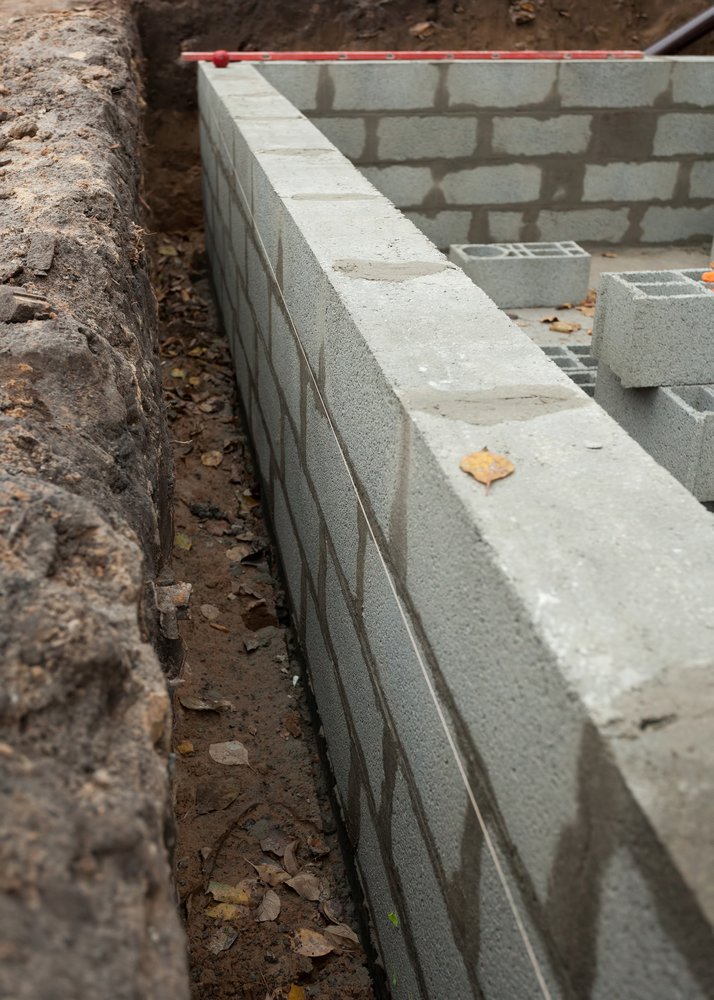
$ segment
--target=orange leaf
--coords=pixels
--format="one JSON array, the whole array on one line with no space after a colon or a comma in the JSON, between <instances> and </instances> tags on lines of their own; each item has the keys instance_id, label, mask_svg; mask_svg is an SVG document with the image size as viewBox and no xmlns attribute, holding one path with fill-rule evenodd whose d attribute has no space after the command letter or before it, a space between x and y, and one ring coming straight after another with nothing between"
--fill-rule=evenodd
<instances>
[{"instance_id":1,"label":"orange leaf","mask_svg":"<svg viewBox=\"0 0 714 1000\"><path fill-rule=\"evenodd\" d=\"M210 621L209 626L215 629L226 633L229 631L227 627L212 621Z\"/></svg>"},{"instance_id":2,"label":"orange leaf","mask_svg":"<svg viewBox=\"0 0 714 1000\"><path fill-rule=\"evenodd\" d=\"M288 1000L305 1000L305 995L304 991L300 987L292 983L290 991L288 995Z\"/></svg>"},{"instance_id":3,"label":"orange leaf","mask_svg":"<svg viewBox=\"0 0 714 1000\"><path fill-rule=\"evenodd\" d=\"M506 477L515 471L514 465L504 456L492 454L485 445L482 451L469 454L462 459L460 465L461 469L471 475L478 481L486 485L486 495L488 495L490 484L495 480Z\"/></svg>"},{"instance_id":4,"label":"orange leaf","mask_svg":"<svg viewBox=\"0 0 714 1000\"><path fill-rule=\"evenodd\" d=\"M702 280L706 282L714 282L714 271L709 271L702 274Z\"/></svg>"}]
</instances>

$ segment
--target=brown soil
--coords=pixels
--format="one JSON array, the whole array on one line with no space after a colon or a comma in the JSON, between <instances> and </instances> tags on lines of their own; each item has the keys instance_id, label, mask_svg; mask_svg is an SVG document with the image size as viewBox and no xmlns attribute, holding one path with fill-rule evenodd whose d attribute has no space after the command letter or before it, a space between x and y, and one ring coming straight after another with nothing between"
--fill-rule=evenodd
<instances>
[{"instance_id":1,"label":"brown soil","mask_svg":"<svg viewBox=\"0 0 714 1000\"><path fill-rule=\"evenodd\" d=\"M188 655L175 687L175 807L178 829L175 870L181 908L188 929L193 997L210 1000L227 997L366 998L373 997L364 953L356 943L314 959L295 952L295 933L304 928L324 935L339 922L357 928L304 693L302 668L294 657L280 584L263 523L251 458L236 411L235 389L227 343L218 333L207 302L210 294L202 268L205 256L199 232L158 236L157 249L175 248L177 256L159 256L155 281L159 298L165 397L169 408L176 463L176 489L174 566L178 579L193 582L192 617L180 626ZM282 906L276 919L258 922L256 906L271 886L252 866L273 863L314 877L308 880L320 899L308 900L287 884L273 885ZM247 878L250 903L228 920L206 914L218 901L206 892L211 879L234 887ZM211 758L210 745L237 741L247 750L248 764L227 765ZM274 829L297 843L295 865L260 846ZM215 954L216 937L226 934L236 942Z\"/></svg>"}]
</instances>

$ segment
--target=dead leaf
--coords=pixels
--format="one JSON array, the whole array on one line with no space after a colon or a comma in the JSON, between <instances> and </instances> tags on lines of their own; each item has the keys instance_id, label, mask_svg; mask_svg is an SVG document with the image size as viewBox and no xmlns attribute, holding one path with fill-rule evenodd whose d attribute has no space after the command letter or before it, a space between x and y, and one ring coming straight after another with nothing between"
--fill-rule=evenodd
<instances>
[{"instance_id":1,"label":"dead leaf","mask_svg":"<svg viewBox=\"0 0 714 1000\"><path fill-rule=\"evenodd\" d=\"M604 252L600 255L605 258L617 258L618 254L617 253L609 252Z\"/></svg>"},{"instance_id":2,"label":"dead leaf","mask_svg":"<svg viewBox=\"0 0 714 1000\"><path fill-rule=\"evenodd\" d=\"M223 455L221 451L213 450L202 454L201 457L201 461L204 466L211 467L219 467L223 460Z\"/></svg>"},{"instance_id":3,"label":"dead leaf","mask_svg":"<svg viewBox=\"0 0 714 1000\"><path fill-rule=\"evenodd\" d=\"M226 699L210 700L199 699L187 694L185 695L179 695L178 699L181 705L185 708L194 711L220 711L226 709L233 709L232 703Z\"/></svg>"},{"instance_id":4,"label":"dead leaf","mask_svg":"<svg viewBox=\"0 0 714 1000\"><path fill-rule=\"evenodd\" d=\"M327 940L335 946L347 948L360 947L359 939L349 926L343 923L326 927L324 930L324 935Z\"/></svg>"},{"instance_id":5,"label":"dead leaf","mask_svg":"<svg viewBox=\"0 0 714 1000\"><path fill-rule=\"evenodd\" d=\"M490 484L494 481L506 477L515 471L514 465L504 456L492 454L485 445L483 450L466 456L461 461L460 466L462 470L470 474L478 481L486 485L486 495L488 495Z\"/></svg>"},{"instance_id":6,"label":"dead leaf","mask_svg":"<svg viewBox=\"0 0 714 1000\"><path fill-rule=\"evenodd\" d=\"M551 331L563 333L572 333L582 329L581 324L574 322L559 321L552 324L549 328Z\"/></svg>"},{"instance_id":7,"label":"dead leaf","mask_svg":"<svg viewBox=\"0 0 714 1000\"><path fill-rule=\"evenodd\" d=\"M434 22L428 21L420 22L410 27L409 32L412 36L421 39L429 36L434 33L435 27Z\"/></svg>"},{"instance_id":8,"label":"dead leaf","mask_svg":"<svg viewBox=\"0 0 714 1000\"><path fill-rule=\"evenodd\" d=\"M210 627L223 632L226 633L229 631L227 627L212 621L209 623Z\"/></svg>"},{"instance_id":9,"label":"dead leaf","mask_svg":"<svg viewBox=\"0 0 714 1000\"><path fill-rule=\"evenodd\" d=\"M292 876L297 875L300 869L299 863L296 858L296 851L298 844L297 840L286 847L283 856L283 864L287 872Z\"/></svg>"},{"instance_id":10,"label":"dead leaf","mask_svg":"<svg viewBox=\"0 0 714 1000\"><path fill-rule=\"evenodd\" d=\"M189 384L193 386L199 386L201 382L201 377L199 376L193 376L189 378Z\"/></svg>"},{"instance_id":11,"label":"dead leaf","mask_svg":"<svg viewBox=\"0 0 714 1000\"><path fill-rule=\"evenodd\" d=\"M162 244L157 247L157 251L160 255L165 256L178 256L178 251L173 245L169 244Z\"/></svg>"},{"instance_id":12,"label":"dead leaf","mask_svg":"<svg viewBox=\"0 0 714 1000\"><path fill-rule=\"evenodd\" d=\"M200 606L200 610L203 617L210 621L216 620L220 615L219 609L213 605L205 604Z\"/></svg>"},{"instance_id":13,"label":"dead leaf","mask_svg":"<svg viewBox=\"0 0 714 1000\"><path fill-rule=\"evenodd\" d=\"M196 346L187 352L189 356L194 357L201 357L208 349L204 347Z\"/></svg>"},{"instance_id":14,"label":"dead leaf","mask_svg":"<svg viewBox=\"0 0 714 1000\"><path fill-rule=\"evenodd\" d=\"M578 307L578 311L583 315L587 317L593 317L595 314L595 307L588 305L586 306L582 306Z\"/></svg>"},{"instance_id":15,"label":"dead leaf","mask_svg":"<svg viewBox=\"0 0 714 1000\"><path fill-rule=\"evenodd\" d=\"M344 909L341 903L337 900L325 899L322 904L322 910L325 916L334 924L342 924L344 917Z\"/></svg>"},{"instance_id":16,"label":"dead leaf","mask_svg":"<svg viewBox=\"0 0 714 1000\"><path fill-rule=\"evenodd\" d=\"M250 910L245 906L226 903L219 903L218 905L204 909L205 915L216 919L231 920L250 916Z\"/></svg>"},{"instance_id":17,"label":"dead leaf","mask_svg":"<svg viewBox=\"0 0 714 1000\"><path fill-rule=\"evenodd\" d=\"M188 535L181 533L177 533L174 538L174 545L177 547L186 551L190 551L192 544L191 540Z\"/></svg>"},{"instance_id":18,"label":"dead leaf","mask_svg":"<svg viewBox=\"0 0 714 1000\"><path fill-rule=\"evenodd\" d=\"M229 742L211 744L209 747L209 753L210 757L219 763L227 765L249 765L249 757L247 749L240 743L236 741L227 741Z\"/></svg>"},{"instance_id":19,"label":"dead leaf","mask_svg":"<svg viewBox=\"0 0 714 1000\"><path fill-rule=\"evenodd\" d=\"M193 744L189 741L184 741L177 745L177 751L182 755L186 755L194 753L194 749Z\"/></svg>"},{"instance_id":20,"label":"dead leaf","mask_svg":"<svg viewBox=\"0 0 714 1000\"><path fill-rule=\"evenodd\" d=\"M242 543L235 546L225 552L225 555L230 561L235 562L240 561L253 553L252 546Z\"/></svg>"},{"instance_id":21,"label":"dead leaf","mask_svg":"<svg viewBox=\"0 0 714 1000\"><path fill-rule=\"evenodd\" d=\"M302 897L312 901L317 901L320 897L320 880L315 876L308 873L301 873L285 881L292 888Z\"/></svg>"},{"instance_id":22,"label":"dead leaf","mask_svg":"<svg viewBox=\"0 0 714 1000\"><path fill-rule=\"evenodd\" d=\"M262 850L267 853L272 853L279 857L283 857L286 847L293 843L294 838L286 834L283 830L277 828L270 831L267 837L260 841L260 845Z\"/></svg>"},{"instance_id":23,"label":"dead leaf","mask_svg":"<svg viewBox=\"0 0 714 1000\"><path fill-rule=\"evenodd\" d=\"M290 711L286 713L284 723L285 728L291 736L297 739L302 736L302 731L300 725L300 716L298 712L294 711Z\"/></svg>"},{"instance_id":24,"label":"dead leaf","mask_svg":"<svg viewBox=\"0 0 714 1000\"><path fill-rule=\"evenodd\" d=\"M319 957L327 954L333 951L333 945L328 942L324 936L316 931L306 928L300 928L293 936L291 942L292 949L298 954L310 957Z\"/></svg>"},{"instance_id":25,"label":"dead leaf","mask_svg":"<svg viewBox=\"0 0 714 1000\"><path fill-rule=\"evenodd\" d=\"M571 309L573 308L573 304L569 302L565 302L559 307L562 309Z\"/></svg>"},{"instance_id":26,"label":"dead leaf","mask_svg":"<svg viewBox=\"0 0 714 1000\"><path fill-rule=\"evenodd\" d=\"M171 377L178 378L182 379L186 377L187 371L183 369L175 368L171 370Z\"/></svg>"},{"instance_id":27,"label":"dead leaf","mask_svg":"<svg viewBox=\"0 0 714 1000\"><path fill-rule=\"evenodd\" d=\"M288 881L290 877L288 873L279 865L272 863L264 863L256 865L245 859L257 871L260 878L265 882L273 886L275 886Z\"/></svg>"},{"instance_id":28,"label":"dead leaf","mask_svg":"<svg viewBox=\"0 0 714 1000\"><path fill-rule=\"evenodd\" d=\"M246 906L251 902L248 893L240 885L236 887L215 881L210 881L208 887L207 892L211 894L216 901L220 902Z\"/></svg>"},{"instance_id":29,"label":"dead leaf","mask_svg":"<svg viewBox=\"0 0 714 1000\"><path fill-rule=\"evenodd\" d=\"M214 954L218 954L229 949L235 941L238 935L235 929L227 927L223 927L217 929L210 937L208 943L209 950Z\"/></svg>"},{"instance_id":30,"label":"dead leaf","mask_svg":"<svg viewBox=\"0 0 714 1000\"><path fill-rule=\"evenodd\" d=\"M300 987L295 984L292 984L289 992L287 1000L305 1000L305 995L304 991Z\"/></svg>"},{"instance_id":31,"label":"dead leaf","mask_svg":"<svg viewBox=\"0 0 714 1000\"><path fill-rule=\"evenodd\" d=\"M558 319L557 315L553 314L544 317L540 319L539 323L551 323L557 321Z\"/></svg>"},{"instance_id":32,"label":"dead leaf","mask_svg":"<svg viewBox=\"0 0 714 1000\"><path fill-rule=\"evenodd\" d=\"M307 843L311 854L315 859L329 854L329 847L318 837L312 836L308 838Z\"/></svg>"},{"instance_id":33,"label":"dead leaf","mask_svg":"<svg viewBox=\"0 0 714 1000\"><path fill-rule=\"evenodd\" d=\"M265 893L262 901L256 912L255 920L258 922L273 921L278 917L281 907L280 899L277 893L272 889L268 889Z\"/></svg>"},{"instance_id":34,"label":"dead leaf","mask_svg":"<svg viewBox=\"0 0 714 1000\"><path fill-rule=\"evenodd\" d=\"M224 793L219 799L218 804L221 810L226 810L238 796L239 792L238 789Z\"/></svg>"}]
</instances>

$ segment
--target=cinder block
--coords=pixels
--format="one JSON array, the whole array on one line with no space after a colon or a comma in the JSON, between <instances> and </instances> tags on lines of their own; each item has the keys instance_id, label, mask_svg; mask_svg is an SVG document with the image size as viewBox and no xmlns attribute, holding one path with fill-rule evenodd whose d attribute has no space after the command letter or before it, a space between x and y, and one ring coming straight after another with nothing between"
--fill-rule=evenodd
<instances>
[{"instance_id":1,"label":"cinder block","mask_svg":"<svg viewBox=\"0 0 714 1000\"><path fill-rule=\"evenodd\" d=\"M363 153L366 137L366 130L365 119L360 117L350 117L328 118L319 117L312 120L322 133L347 157L352 160L359 159Z\"/></svg>"},{"instance_id":2,"label":"cinder block","mask_svg":"<svg viewBox=\"0 0 714 1000\"><path fill-rule=\"evenodd\" d=\"M652 106L655 102L668 88L671 70L670 64L665 60L579 61L564 61L559 64L558 90L562 107L605 108L635 108Z\"/></svg>"},{"instance_id":3,"label":"cinder block","mask_svg":"<svg viewBox=\"0 0 714 1000\"><path fill-rule=\"evenodd\" d=\"M703 113L669 113L663 115L658 119L654 142L654 156L679 156L683 154L703 154L714 153L714 115Z\"/></svg>"},{"instance_id":4,"label":"cinder block","mask_svg":"<svg viewBox=\"0 0 714 1000\"><path fill-rule=\"evenodd\" d=\"M428 214L416 212L405 212L406 217L416 225L437 247L444 249L454 242L464 242L468 241L472 218L472 213L468 211L451 211L447 210Z\"/></svg>"},{"instance_id":5,"label":"cinder block","mask_svg":"<svg viewBox=\"0 0 714 1000\"><path fill-rule=\"evenodd\" d=\"M280 481L276 479L272 516L282 564L285 572L286 581L294 618L299 622L302 603L302 562L299 549L291 520L283 486Z\"/></svg>"},{"instance_id":6,"label":"cinder block","mask_svg":"<svg viewBox=\"0 0 714 1000\"><path fill-rule=\"evenodd\" d=\"M320 540L320 522L319 511L311 491L302 465L300 449L290 427L286 425L284 436L284 482L294 518L298 536L303 548L305 566L316 585L318 575Z\"/></svg>"},{"instance_id":7,"label":"cinder block","mask_svg":"<svg viewBox=\"0 0 714 1000\"><path fill-rule=\"evenodd\" d=\"M705 238L714 231L714 206L709 206L703 209L691 207L649 206L641 220L642 242L666 243L678 240L691 240L695 237Z\"/></svg>"},{"instance_id":8,"label":"cinder block","mask_svg":"<svg viewBox=\"0 0 714 1000\"><path fill-rule=\"evenodd\" d=\"M561 211L548 209L540 210L536 223L542 240L586 240L595 242L616 243L621 241L629 227L629 213L627 208L606 209L565 210Z\"/></svg>"},{"instance_id":9,"label":"cinder block","mask_svg":"<svg viewBox=\"0 0 714 1000\"><path fill-rule=\"evenodd\" d=\"M334 91L330 111L365 111L427 109L433 107L439 79L439 70L435 65L427 63L352 62L330 67Z\"/></svg>"},{"instance_id":10,"label":"cinder block","mask_svg":"<svg viewBox=\"0 0 714 1000\"><path fill-rule=\"evenodd\" d=\"M690 385L673 387L626 388L608 366L602 362L599 366L594 399L661 465L673 475L701 501L714 501L714 385Z\"/></svg>"},{"instance_id":11,"label":"cinder block","mask_svg":"<svg viewBox=\"0 0 714 1000\"><path fill-rule=\"evenodd\" d=\"M290 418L299 432L300 424L301 370L302 365L301 358L292 330L288 324L279 302L273 297L271 308L271 359L278 383L281 389Z\"/></svg>"},{"instance_id":12,"label":"cinder block","mask_svg":"<svg viewBox=\"0 0 714 1000\"><path fill-rule=\"evenodd\" d=\"M568 242L452 245L449 252L449 259L459 265L468 275L500 308L557 305L565 301L580 302L587 296L591 259L590 255L575 243Z\"/></svg>"},{"instance_id":13,"label":"cinder block","mask_svg":"<svg viewBox=\"0 0 714 1000\"><path fill-rule=\"evenodd\" d=\"M672 199L679 169L679 162L651 162L647 163L611 163L603 165L595 164L586 164L582 201L587 202L612 201L624 202L660 200L664 201Z\"/></svg>"},{"instance_id":14,"label":"cinder block","mask_svg":"<svg viewBox=\"0 0 714 1000\"><path fill-rule=\"evenodd\" d=\"M714 105L714 60L709 56L687 56L681 57L669 57L673 64L672 73L672 99L675 104L689 104L704 108L708 108Z\"/></svg>"},{"instance_id":15,"label":"cinder block","mask_svg":"<svg viewBox=\"0 0 714 1000\"><path fill-rule=\"evenodd\" d=\"M387 167L359 167L360 171L375 187L398 207L420 205L434 185L431 168L424 166L417 167L409 166L389 166Z\"/></svg>"},{"instance_id":16,"label":"cinder block","mask_svg":"<svg viewBox=\"0 0 714 1000\"><path fill-rule=\"evenodd\" d=\"M380 161L395 160L399 161L438 158L450 159L472 155L475 151L477 135L477 121L475 117L448 116L444 115L434 116L413 115L408 117L382 116L377 124L378 154Z\"/></svg>"},{"instance_id":17,"label":"cinder block","mask_svg":"<svg viewBox=\"0 0 714 1000\"><path fill-rule=\"evenodd\" d=\"M646 271L601 274L592 341L592 355L607 365L620 379L626 388L714 383L714 296L710 286L696 278L701 271Z\"/></svg>"},{"instance_id":18,"label":"cinder block","mask_svg":"<svg viewBox=\"0 0 714 1000\"><path fill-rule=\"evenodd\" d=\"M520 211L501 212L497 211L489 211L487 215L488 219L488 237L491 241L506 242L518 242L522 237L524 225L524 213Z\"/></svg>"},{"instance_id":19,"label":"cinder block","mask_svg":"<svg viewBox=\"0 0 714 1000\"><path fill-rule=\"evenodd\" d=\"M548 118L539 119L517 115L509 117L494 117L493 123L492 149L494 153L534 156L540 156L552 154L574 154L584 152L590 143L592 115L575 115L559 114Z\"/></svg>"},{"instance_id":20,"label":"cinder block","mask_svg":"<svg viewBox=\"0 0 714 1000\"><path fill-rule=\"evenodd\" d=\"M494 61L490 62L481 61L452 63L448 67L446 82L449 98L449 107L500 108L514 109L542 104L546 105L555 88L557 63L550 61L526 61L510 60L503 62Z\"/></svg>"},{"instance_id":21,"label":"cinder block","mask_svg":"<svg viewBox=\"0 0 714 1000\"><path fill-rule=\"evenodd\" d=\"M447 203L467 205L495 205L524 202L532 202L539 197L541 182L541 171L538 166L523 164L510 164L502 166L484 166L447 173L440 184Z\"/></svg>"},{"instance_id":22,"label":"cinder block","mask_svg":"<svg viewBox=\"0 0 714 1000\"><path fill-rule=\"evenodd\" d=\"M690 178L690 197L695 198L707 198L714 199L714 160L696 162L692 166Z\"/></svg>"},{"instance_id":23,"label":"cinder block","mask_svg":"<svg viewBox=\"0 0 714 1000\"><path fill-rule=\"evenodd\" d=\"M255 67L262 76L284 96L303 112L314 111L317 107L317 93L320 68L316 63L292 62L281 62L277 63L263 62L255 64Z\"/></svg>"}]
</instances>

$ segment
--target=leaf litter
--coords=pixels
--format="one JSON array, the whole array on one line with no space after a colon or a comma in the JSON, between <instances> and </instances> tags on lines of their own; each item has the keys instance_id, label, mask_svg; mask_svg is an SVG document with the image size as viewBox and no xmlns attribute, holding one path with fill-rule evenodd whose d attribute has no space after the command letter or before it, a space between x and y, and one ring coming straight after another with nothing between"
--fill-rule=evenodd
<instances>
[{"instance_id":1,"label":"leaf litter","mask_svg":"<svg viewBox=\"0 0 714 1000\"><path fill-rule=\"evenodd\" d=\"M486 496L488 494L491 483L499 479L507 477L515 471L515 466L504 456L491 453L485 445L480 452L471 453L462 459L460 465L461 469L474 477L477 481L486 485Z\"/></svg>"}]
</instances>

